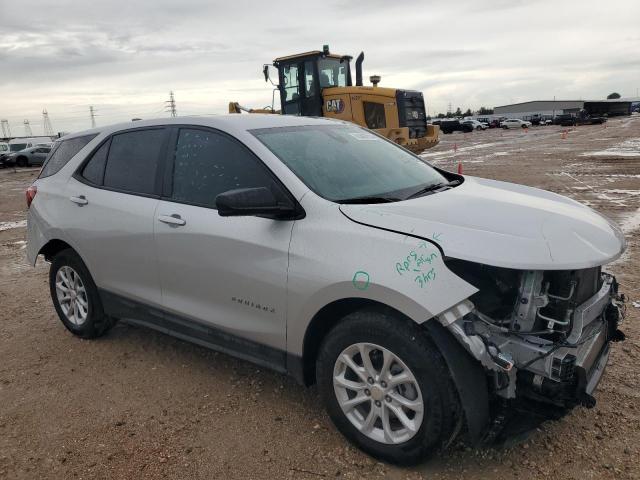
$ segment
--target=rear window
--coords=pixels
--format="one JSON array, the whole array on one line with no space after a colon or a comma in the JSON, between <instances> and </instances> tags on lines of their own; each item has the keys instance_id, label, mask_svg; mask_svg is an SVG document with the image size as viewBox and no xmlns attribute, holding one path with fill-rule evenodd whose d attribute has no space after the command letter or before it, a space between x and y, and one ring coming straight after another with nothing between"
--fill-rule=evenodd
<instances>
[{"instance_id":1,"label":"rear window","mask_svg":"<svg viewBox=\"0 0 640 480\"><path fill-rule=\"evenodd\" d=\"M95 134L60 141L54 148L45 162L40 175L39 178L44 178L55 174L61 169L85 146L97 135Z\"/></svg>"},{"instance_id":2,"label":"rear window","mask_svg":"<svg viewBox=\"0 0 640 480\"><path fill-rule=\"evenodd\" d=\"M107 142L103 143L101 147L95 152L84 168L81 175L87 180L93 184L101 186L103 183L105 166L111 140L109 139Z\"/></svg>"},{"instance_id":3,"label":"rear window","mask_svg":"<svg viewBox=\"0 0 640 480\"><path fill-rule=\"evenodd\" d=\"M162 143L165 137L165 129L153 129L149 130L139 130L113 135L109 149L103 182L105 187L126 192L149 195L155 192L156 173L163 147Z\"/></svg>"}]
</instances>

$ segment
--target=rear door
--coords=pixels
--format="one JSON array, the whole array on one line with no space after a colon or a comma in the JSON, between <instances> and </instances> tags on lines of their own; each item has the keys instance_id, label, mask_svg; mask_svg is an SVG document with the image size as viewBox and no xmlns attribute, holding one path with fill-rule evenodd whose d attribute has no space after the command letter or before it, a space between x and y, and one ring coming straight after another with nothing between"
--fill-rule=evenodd
<instances>
[{"instance_id":1,"label":"rear door","mask_svg":"<svg viewBox=\"0 0 640 480\"><path fill-rule=\"evenodd\" d=\"M166 154L167 129L159 127L130 130L114 134L100 145L69 182L67 186L68 202L73 206L68 220L70 233L79 247L81 254L85 260L108 308L127 300L129 307L144 305L161 307L161 293L153 234L155 209L158 205L164 155Z\"/></svg>"},{"instance_id":2,"label":"rear door","mask_svg":"<svg viewBox=\"0 0 640 480\"><path fill-rule=\"evenodd\" d=\"M159 204L155 221L155 235L165 310L173 315L173 329L210 344L214 344L276 368L283 368L286 333L286 298L288 249L294 221L281 221L252 216L238 217L220 217L216 209L215 198L219 193L238 188L266 187L284 194L284 189L258 157L236 139L220 131L184 126L173 133L173 155L169 155L164 195Z\"/></svg>"}]
</instances>

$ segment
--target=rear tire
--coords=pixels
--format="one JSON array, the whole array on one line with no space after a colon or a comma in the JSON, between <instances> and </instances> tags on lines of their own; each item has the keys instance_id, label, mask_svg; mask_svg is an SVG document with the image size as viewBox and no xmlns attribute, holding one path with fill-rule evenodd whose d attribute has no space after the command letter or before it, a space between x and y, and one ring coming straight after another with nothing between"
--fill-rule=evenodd
<instances>
[{"instance_id":1,"label":"rear tire","mask_svg":"<svg viewBox=\"0 0 640 480\"><path fill-rule=\"evenodd\" d=\"M75 335L84 338L96 338L105 334L115 323L114 319L105 315L97 288L85 264L76 252L71 249L66 249L56 254L52 261L49 274L50 292L54 306L59 317L66 328Z\"/></svg>"},{"instance_id":2,"label":"rear tire","mask_svg":"<svg viewBox=\"0 0 640 480\"><path fill-rule=\"evenodd\" d=\"M453 381L443 358L433 341L426 331L416 324L391 311L363 310L348 315L329 333L321 345L316 367L318 387L328 413L338 430L354 444L374 457L396 464L414 464L424 460L433 452L449 444L453 438L457 419L461 418L461 409ZM407 380L393 386L394 380L404 375ZM362 351L369 357L368 368L364 361ZM388 358L390 365L385 368Z\"/></svg>"}]
</instances>

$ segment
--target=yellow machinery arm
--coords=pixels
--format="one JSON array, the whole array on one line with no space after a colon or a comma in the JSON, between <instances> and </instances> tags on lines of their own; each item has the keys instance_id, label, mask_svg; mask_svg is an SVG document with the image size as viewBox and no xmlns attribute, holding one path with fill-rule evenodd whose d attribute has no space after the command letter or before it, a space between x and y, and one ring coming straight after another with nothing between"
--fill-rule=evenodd
<instances>
[{"instance_id":1,"label":"yellow machinery arm","mask_svg":"<svg viewBox=\"0 0 640 480\"><path fill-rule=\"evenodd\" d=\"M239 114L243 111L249 113L255 113L274 114L278 114L281 112L278 110L274 110L270 107L266 107L262 109L252 109L242 106L236 102L229 102L229 113L235 113Z\"/></svg>"}]
</instances>

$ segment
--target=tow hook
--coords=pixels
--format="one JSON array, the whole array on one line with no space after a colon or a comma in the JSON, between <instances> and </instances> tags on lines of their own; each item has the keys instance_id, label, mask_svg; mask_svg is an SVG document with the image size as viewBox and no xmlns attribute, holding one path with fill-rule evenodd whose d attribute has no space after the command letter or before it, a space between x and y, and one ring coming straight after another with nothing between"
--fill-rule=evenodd
<instances>
[{"instance_id":1,"label":"tow hook","mask_svg":"<svg viewBox=\"0 0 640 480\"><path fill-rule=\"evenodd\" d=\"M501 352L496 355L492 357L493 361L501 368L506 372L510 372L514 365L513 359L508 355Z\"/></svg>"}]
</instances>

